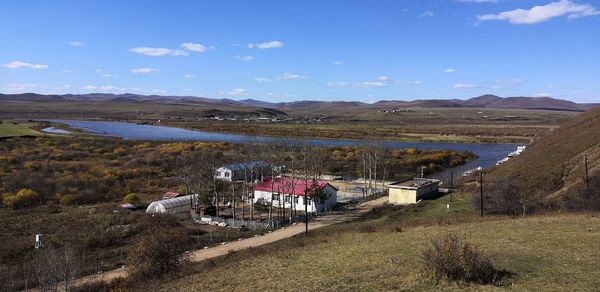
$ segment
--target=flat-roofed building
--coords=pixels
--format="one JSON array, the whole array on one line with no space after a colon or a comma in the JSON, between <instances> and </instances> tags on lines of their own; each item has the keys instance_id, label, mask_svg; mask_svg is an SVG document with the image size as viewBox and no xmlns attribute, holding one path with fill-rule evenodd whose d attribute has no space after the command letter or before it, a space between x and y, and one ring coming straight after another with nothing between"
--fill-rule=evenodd
<instances>
[{"instance_id":1,"label":"flat-roofed building","mask_svg":"<svg viewBox=\"0 0 600 292\"><path fill-rule=\"evenodd\" d=\"M416 178L391 183L386 185L389 189L389 203L401 205L406 204L413 204L424 197L430 195L435 194L438 192L441 181L436 179Z\"/></svg>"}]
</instances>

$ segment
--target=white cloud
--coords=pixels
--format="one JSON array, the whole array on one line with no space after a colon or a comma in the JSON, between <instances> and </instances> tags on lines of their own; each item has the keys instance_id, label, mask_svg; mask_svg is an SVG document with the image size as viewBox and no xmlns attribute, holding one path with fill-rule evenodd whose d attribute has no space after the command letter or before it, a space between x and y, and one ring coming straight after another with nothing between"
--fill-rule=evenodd
<instances>
[{"instance_id":1,"label":"white cloud","mask_svg":"<svg viewBox=\"0 0 600 292\"><path fill-rule=\"evenodd\" d=\"M244 96L248 95L248 91L246 89L240 88L236 88L226 93L226 95L230 96L234 96L238 97L240 96Z\"/></svg>"},{"instance_id":2,"label":"white cloud","mask_svg":"<svg viewBox=\"0 0 600 292\"><path fill-rule=\"evenodd\" d=\"M591 5L589 4L579 4L569 0L561 0L559 1L550 3L546 5L535 6L530 9L518 9L502 12L495 14L478 15L477 17L479 21L500 20L506 20L513 24L534 24L544 22L556 17L567 16L567 19L574 19L587 16L600 15L600 11Z\"/></svg>"},{"instance_id":3,"label":"white cloud","mask_svg":"<svg viewBox=\"0 0 600 292\"><path fill-rule=\"evenodd\" d=\"M417 80L409 82L414 85L418 85L423 84L423 81L419 80Z\"/></svg>"},{"instance_id":4,"label":"white cloud","mask_svg":"<svg viewBox=\"0 0 600 292\"><path fill-rule=\"evenodd\" d=\"M39 84L29 84L17 83L19 84L14 83L13 84L9 84L7 88L10 91L25 91L31 89L40 87L37 85Z\"/></svg>"},{"instance_id":5,"label":"white cloud","mask_svg":"<svg viewBox=\"0 0 600 292\"><path fill-rule=\"evenodd\" d=\"M477 3L498 3L498 0L458 0L458 2Z\"/></svg>"},{"instance_id":6,"label":"white cloud","mask_svg":"<svg viewBox=\"0 0 600 292\"><path fill-rule=\"evenodd\" d=\"M103 71L100 69L95 69L95 72L100 73Z\"/></svg>"},{"instance_id":7,"label":"white cloud","mask_svg":"<svg viewBox=\"0 0 600 292\"><path fill-rule=\"evenodd\" d=\"M458 83L453 85L453 88L458 89L468 89L475 88L476 86L472 84Z\"/></svg>"},{"instance_id":8,"label":"white cloud","mask_svg":"<svg viewBox=\"0 0 600 292\"><path fill-rule=\"evenodd\" d=\"M240 55L232 57L237 60L246 61L251 61L255 59L253 57L248 55L249 56L238 56Z\"/></svg>"},{"instance_id":9,"label":"white cloud","mask_svg":"<svg viewBox=\"0 0 600 292\"><path fill-rule=\"evenodd\" d=\"M282 76L281 76L274 78L256 77L253 79L257 82L261 83L274 82L288 80L302 80L308 78L308 77L303 75L292 73L285 72Z\"/></svg>"},{"instance_id":10,"label":"white cloud","mask_svg":"<svg viewBox=\"0 0 600 292\"><path fill-rule=\"evenodd\" d=\"M457 70L453 68L449 68L445 70L444 69L444 73L456 73L457 71Z\"/></svg>"},{"instance_id":11,"label":"white cloud","mask_svg":"<svg viewBox=\"0 0 600 292\"><path fill-rule=\"evenodd\" d=\"M158 89L154 89L153 88L152 93L161 94L168 92L166 91L168 90Z\"/></svg>"},{"instance_id":12,"label":"white cloud","mask_svg":"<svg viewBox=\"0 0 600 292\"><path fill-rule=\"evenodd\" d=\"M252 44L248 44L248 48L271 49L274 48L281 48L284 46L283 42L277 41L269 41L271 42L258 43Z\"/></svg>"},{"instance_id":13,"label":"white cloud","mask_svg":"<svg viewBox=\"0 0 600 292\"><path fill-rule=\"evenodd\" d=\"M516 86L521 85L524 81L525 80L514 78L512 79L496 79L495 82L497 84L507 86Z\"/></svg>"},{"instance_id":14,"label":"white cloud","mask_svg":"<svg viewBox=\"0 0 600 292\"><path fill-rule=\"evenodd\" d=\"M101 77L108 78L114 78L117 76L112 74L106 73L106 74L102 74Z\"/></svg>"},{"instance_id":15,"label":"white cloud","mask_svg":"<svg viewBox=\"0 0 600 292\"><path fill-rule=\"evenodd\" d=\"M328 82L328 87L344 87L352 85L350 84L352 83L341 81L330 81L332 82Z\"/></svg>"},{"instance_id":16,"label":"white cloud","mask_svg":"<svg viewBox=\"0 0 600 292\"><path fill-rule=\"evenodd\" d=\"M134 92L140 92L144 90L143 88L136 87L129 89Z\"/></svg>"},{"instance_id":17,"label":"white cloud","mask_svg":"<svg viewBox=\"0 0 600 292\"><path fill-rule=\"evenodd\" d=\"M98 88L102 91L112 91L119 90L119 88L109 85L105 86L101 86Z\"/></svg>"},{"instance_id":18,"label":"white cloud","mask_svg":"<svg viewBox=\"0 0 600 292\"><path fill-rule=\"evenodd\" d=\"M299 80L306 79L307 77L302 75L291 73L287 73L287 72L283 74L284 75L280 77L279 80Z\"/></svg>"},{"instance_id":19,"label":"white cloud","mask_svg":"<svg viewBox=\"0 0 600 292\"><path fill-rule=\"evenodd\" d=\"M380 77L376 78L376 80L381 81L387 81L389 78L386 76L378 76Z\"/></svg>"},{"instance_id":20,"label":"white cloud","mask_svg":"<svg viewBox=\"0 0 600 292\"><path fill-rule=\"evenodd\" d=\"M138 74L146 74L156 72L160 71L159 70L154 68L144 67L142 68L133 68L129 70L131 73Z\"/></svg>"},{"instance_id":21,"label":"white cloud","mask_svg":"<svg viewBox=\"0 0 600 292\"><path fill-rule=\"evenodd\" d=\"M272 80L268 78L261 77L258 77L254 78L255 81L261 83L271 82Z\"/></svg>"},{"instance_id":22,"label":"white cloud","mask_svg":"<svg viewBox=\"0 0 600 292\"><path fill-rule=\"evenodd\" d=\"M79 41L70 41L68 44L71 46L76 47L80 47L84 46L84 43Z\"/></svg>"},{"instance_id":23,"label":"white cloud","mask_svg":"<svg viewBox=\"0 0 600 292\"><path fill-rule=\"evenodd\" d=\"M196 76L192 74L185 74L183 77L187 79L196 78Z\"/></svg>"},{"instance_id":24,"label":"white cloud","mask_svg":"<svg viewBox=\"0 0 600 292\"><path fill-rule=\"evenodd\" d=\"M373 81L375 82L366 82L358 83L357 86L362 87L368 88L375 87L382 87L386 86L386 84L382 82L378 81Z\"/></svg>"},{"instance_id":25,"label":"white cloud","mask_svg":"<svg viewBox=\"0 0 600 292\"><path fill-rule=\"evenodd\" d=\"M337 66L341 65L344 63L341 61L337 60L336 62L335 60L333 64Z\"/></svg>"},{"instance_id":26,"label":"white cloud","mask_svg":"<svg viewBox=\"0 0 600 292\"><path fill-rule=\"evenodd\" d=\"M26 62L18 61L14 61L9 63L1 65L4 67L12 69L28 68L31 69L47 69L49 65L43 64L34 64Z\"/></svg>"},{"instance_id":27,"label":"white cloud","mask_svg":"<svg viewBox=\"0 0 600 292\"><path fill-rule=\"evenodd\" d=\"M137 48L132 48L128 50L131 52L137 53L139 54L149 56L168 56L166 55L175 56L185 56L189 55L188 53L182 50L174 50L166 48L162 48L142 47L135 47Z\"/></svg>"},{"instance_id":28,"label":"white cloud","mask_svg":"<svg viewBox=\"0 0 600 292\"><path fill-rule=\"evenodd\" d=\"M68 73L72 72L68 69L64 69L59 71L62 73Z\"/></svg>"},{"instance_id":29,"label":"white cloud","mask_svg":"<svg viewBox=\"0 0 600 292\"><path fill-rule=\"evenodd\" d=\"M66 85L56 87L53 89L58 90L65 90L71 88L71 85L67 84L64 84Z\"/></svg>"},{"instance_id":30,"label":"white cloud","mask_svg":"<svg viewBox=\"0 0 600 292\"><path fill-rule=\"evenodd\" d=\"M422 13L418 16L421 17L430 17L434 16L434 12L430 11L426 11Z\"/></svg>"},{"instance_id":31,"label":"white cloud","mask_svg":"<svg viewBox=\"0 0 600 292\"><path fill-rule=\"evenodd\" d=\"M537 97L551 97L552 95L551 93L543 92L542 93L538 93L534 95Z\"/></svg>"},{"instance_id":32,"label":"white cloud","mask_svg":"<svg viewBox=\"0 0 600 292\"><path fill-rule=\"evenodd\" d=\"M126 91L126 88L120 88L110 85L101 86L91 85L87 85L83 87L84 90L93 91L105 92L112 91Z\"/></svg>"},{"instance_id":33,"label":"white cloud","mask_svg":"<svg viewBox=\"0 0 600 292\"><path fill-rule=\"evenodd\" d=\"M203 52L207 50L208 49L204 46L200 44L194 43L182 43L181 46L182 47L187 50L189 51L198 52Z\"/></svg>"}]
</instances>

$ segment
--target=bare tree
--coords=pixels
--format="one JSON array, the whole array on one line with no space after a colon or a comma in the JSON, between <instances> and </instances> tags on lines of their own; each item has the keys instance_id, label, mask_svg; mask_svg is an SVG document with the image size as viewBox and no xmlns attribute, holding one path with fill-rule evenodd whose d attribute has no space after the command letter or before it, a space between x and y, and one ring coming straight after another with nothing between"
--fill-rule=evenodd
<instances>
[{"instance_id":1,"label":"bare tree","mask_svg":"<svg viewBox=\"0 0 600 292\"><path fill-rule=\"evenodd\" d=\"M308 202L311 201L316 204L317 200L323 199L323 193L317 182L323 174L324 164L322 154L319 150L305 142L301 149L302 164L304 175L305 190L304 191L305 219L305 224L306 234L308 234Z\"/></svg>"},{"instance_id":2,"label":"bare tree","mask_svg":"<svg viewBox=\"0 0 600 292\"><path fill-rule=\"evenodd\" d=\"M486 212L495 213L499 213L509 215L515 215L520 214L525 215L527 209L526 198L521 189L519 181L513 178L500 177L491 179L487 182L484 183L485 195L484 199ZM473 198L475 198L475 202L479 207L480 203L479 194Z\"/></svg>"},{"instance_id":3,"label":"bare tree","mask_svg":"<svg viewBox=\"0 0 600 292\"><path fill-rule=\"evenodd\" d=\"M54 250L54 265L59 281L63 283L64 291L69 292L71 287L72 281L79 275L81 268L81 264L78 260L78 253L75 248L69 246L65 246L58 249Z\"/></svg>"},{"instance_id":4,"label":"bare tree","mask_svg":"<svg viewBox=\"0 0 600 292\"><path fill-rule=\"evenodd\" d=\"M61 247L41 249L36 251L33 262L33 271L38 284L39 289L43 291L50 290L56 290L60 284L65 291L70 291L74 279L79 275L81 268L81 264L78 259L78 253L75 248L68 246Z\"/></svg>"}]
</instances>

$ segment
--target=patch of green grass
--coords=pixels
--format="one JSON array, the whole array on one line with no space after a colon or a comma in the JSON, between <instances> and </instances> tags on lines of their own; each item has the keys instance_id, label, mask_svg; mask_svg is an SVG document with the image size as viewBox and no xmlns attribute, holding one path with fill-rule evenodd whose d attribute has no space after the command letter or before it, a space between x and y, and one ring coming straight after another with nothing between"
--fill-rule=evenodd
<instances>
[{"instance_id":1,"label":"patch of green grass","mask_svg":"<svg viewBox=\"0 0 600 292\"><path fill-rule=\"evenodd\" d=\"M34 136L46 136L47 134L37 131L31 128L31 127L35 125L34 123L17 123L9 121L3 121L0 125L0 138L11 137Z\"/></svg>"}]
</instances>

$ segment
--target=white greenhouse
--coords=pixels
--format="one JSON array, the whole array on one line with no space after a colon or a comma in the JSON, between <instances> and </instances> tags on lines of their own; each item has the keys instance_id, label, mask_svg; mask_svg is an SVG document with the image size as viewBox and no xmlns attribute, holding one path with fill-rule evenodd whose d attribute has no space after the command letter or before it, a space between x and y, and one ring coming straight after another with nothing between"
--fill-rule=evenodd
<instances>
[{"instance_id":1,"label":"white greenhouse","mask_svg":"<svg viewBox=\"0 0 600 292\"><path fill-rule=\"evenodd\" d=\"M193 203L196 203L198 199L198 194L193 194L164 200L156 201L152 202L147 208L146 213L154 213L175 214L179 214L188 212L192 207Z\"/></svg>"}]
</instances>

